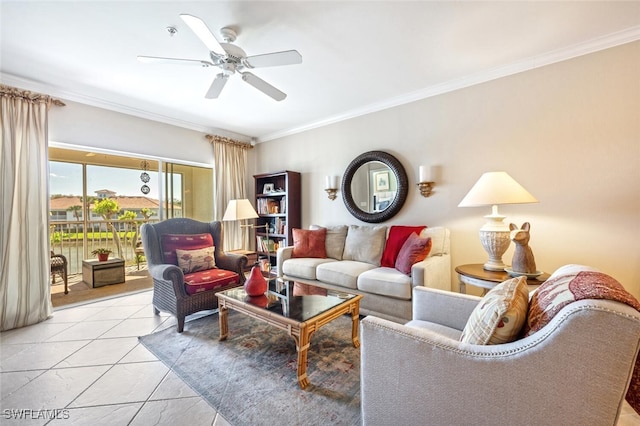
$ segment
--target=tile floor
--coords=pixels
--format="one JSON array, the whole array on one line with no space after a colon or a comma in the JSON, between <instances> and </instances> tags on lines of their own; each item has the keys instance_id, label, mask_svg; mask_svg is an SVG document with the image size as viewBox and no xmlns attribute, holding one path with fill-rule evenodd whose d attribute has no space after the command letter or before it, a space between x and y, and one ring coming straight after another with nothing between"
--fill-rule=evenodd
<instances>
[{"instance_id":1,"label":"tile floor","mask_svg":"<svg viewBox=\"0 0 640 426\"><path fill-rule=\"evenodd\" d=\"M225 426L230 424L140 343L136 337L177 325L175 319L167 315L154 316L151 304L151 290L138 293L55 310L53 318L35 325L0 333L0 424L5 425L188 425L192 426L203 425ZM625 403L617 426L640 426L640 417Z\"/></svg>"},{"instance_id":2,"label":"tile floor","mask_svg":"<svg viewBox=\"0 0 640 426\"><path fill-rule=\"evenodd\" d=\"M151 304L151 291L139 293L56 310L52 318L35 325L0 333L0 424L41 425L200 425L224 426L229 424L215 410L142 345L136 337L177 325L175 319L168 315L154 316Z\"/></svg>"}]
</instances>

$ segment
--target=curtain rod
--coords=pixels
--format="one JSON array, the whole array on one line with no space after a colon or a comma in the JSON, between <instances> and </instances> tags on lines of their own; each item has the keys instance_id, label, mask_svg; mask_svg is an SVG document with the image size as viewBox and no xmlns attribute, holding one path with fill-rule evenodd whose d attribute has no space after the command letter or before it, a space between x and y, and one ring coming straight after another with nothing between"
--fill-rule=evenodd
<instances>
[{"instance_id":1,"label":"curtain rod","mask_svg":"<svg viewBox=\"0 0 640 426\"><path fill-rule=\"evenodd\" d=\"M245 149L252 149L253 147L251 144L234 139L217 135L210 135L208 134L204 136L209 140L210 144L215 142L238 146Z\"/></svg>"},{"instance_id":2,"label":"curtain rod","mask_svg":"<svg viewBox=\"0 0 640 426\"><path fill-rule=\"evenodd\" d=\"M13 97L17 97L25 99L31 102L45 102L49 105L62 106L66 106L65 103L48 95L38 93L5 85L0 84L0 94L7 95Z\"/></svg>"}]
</instances>

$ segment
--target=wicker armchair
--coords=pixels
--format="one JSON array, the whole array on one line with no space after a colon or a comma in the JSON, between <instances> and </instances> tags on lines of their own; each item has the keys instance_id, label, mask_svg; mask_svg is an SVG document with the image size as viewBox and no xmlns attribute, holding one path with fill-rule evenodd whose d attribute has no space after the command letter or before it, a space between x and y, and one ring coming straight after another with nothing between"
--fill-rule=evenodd
<instances>
[{"instance_id":1,"label":"wicker armchair","mask_svg":"<svg viewBox=\"0 0 640 426\"><path fill-rule=\"evenodd\" d=\"M242 285L245 279L243 272L248 261L247 256L222 252L223 235L221 222L217 221L207 223L185 218L173 218L154 224L144 224L141 228L141 237L149 272L153 280L153 301L154 311L156 315L161 311L167 312L177 317L178 325L177 330L180 334L183 330L186 316L203 310L210 310L218 307L217 292ZM171 253L163 252L163 243L168 235L191 235L193 234L210 234L213 240L215 264L218 269L235 272L238 276L235 281L204 291L189 294L185 285L185 276L182 269L175 264L164 261Z\"/></svg>"},{"instance_id":2,"label":"wicker armchair","mask_svg":"<svg viewBox=\"0 0 640 426\"><path fill-rule=\"evenodd\" d=\"M52 280L52 284L55 284L55 276L60 275L64 282L65 288L64 294L68 294L68 264L67 260L65 256L61 254L56 254L51 250L50 261L50 272Z\"/></svg>"}]
</instances>

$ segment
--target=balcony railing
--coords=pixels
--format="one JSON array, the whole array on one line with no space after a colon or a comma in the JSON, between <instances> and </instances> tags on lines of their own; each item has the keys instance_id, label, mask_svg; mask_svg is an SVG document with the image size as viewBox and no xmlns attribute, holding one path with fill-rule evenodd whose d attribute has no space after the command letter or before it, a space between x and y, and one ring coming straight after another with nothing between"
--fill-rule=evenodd
<instances>
[{"instance_id":1,"label":"balcony railing","mask_svg":"<svg viewBox=\"0 0 640 426\"><path fill-rule=\"evenodd\" d=\"M124 259L127 265L135 264L140 260L136 258L143 255L135 252L140 240L140 226L144 223L154 223L159 221L153 219L149 220L130 220L90 221L86 222L78 221L50 221L50 234L51 250L57 254L63 254L68 260L68 274L82 273L82 259L95 259L91 252L97 248L106 247L113 251L109 258L119 258Z\"/></svg>"}]
</instances>

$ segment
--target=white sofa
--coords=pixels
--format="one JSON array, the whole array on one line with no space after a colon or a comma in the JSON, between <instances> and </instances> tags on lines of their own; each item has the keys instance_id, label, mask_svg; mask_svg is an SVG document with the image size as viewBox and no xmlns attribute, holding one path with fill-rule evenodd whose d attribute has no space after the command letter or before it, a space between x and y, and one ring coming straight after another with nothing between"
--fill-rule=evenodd
<instances>
[{"instance_id":1,"label":"white sofa","mask_svg":"<svg viewBox=\"0 0 640 426\"><path fill-rule=\"evenodd\" d=\"M293 257L293 246L279 248L277 252L277 272L279 277L293 281L316 285L331 290L353 293L363 295L360 306L360 314L365 315L374 315L395 322L404 323L412 319L412 291L414 287L419 286L450 290L451 283L450 238L449 230L442 227L426 228L420 232L420 237L430 237L432 241L431 250L427 258L412 265L410 277L392 267L381 267L380 262L388 234L388 227L379 225L373 226L344 225L327 227L326 246L327 258L307 258ZM313 225L311 229L322 228Z\"/></svg>"}]
</instances>

